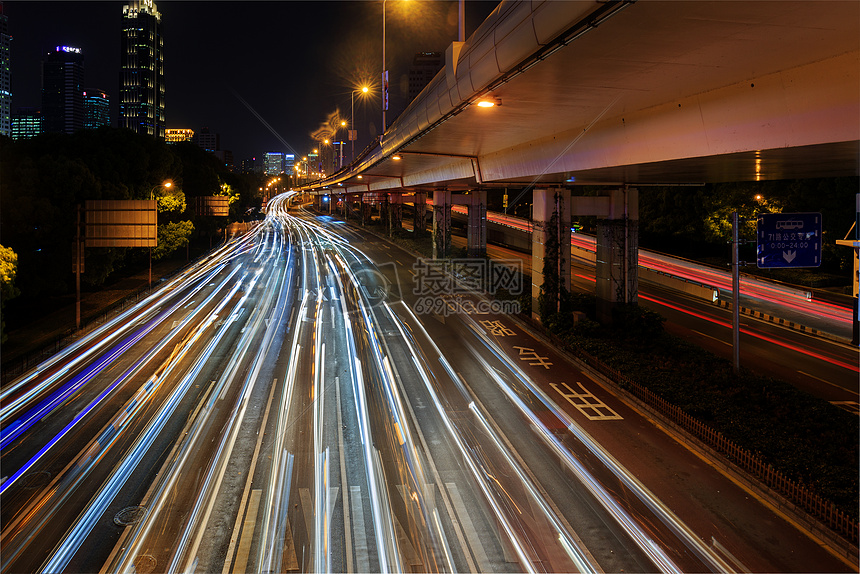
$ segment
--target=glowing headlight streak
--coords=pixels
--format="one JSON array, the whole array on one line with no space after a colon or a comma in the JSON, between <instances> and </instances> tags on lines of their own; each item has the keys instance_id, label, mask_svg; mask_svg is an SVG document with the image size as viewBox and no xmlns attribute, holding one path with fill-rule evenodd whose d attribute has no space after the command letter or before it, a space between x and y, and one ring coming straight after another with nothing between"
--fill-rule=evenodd
<instances>
[{"instance_id":1,"label":"glowing headlight streak","mask_svg":"<svg viewBox=\"0 0 860 574\"><path fill-rule=\"evenodd\" d=\"M194 319L196 312L190 314L178 325L157 345L99 394L95 399L77 413L73 419L58 433L53 437L32 457L4 482L0 489L1 494L34 466L52 448L88 414L94 410L108 396L135 372L155 356L180 332ZM239 269L235 269L204 302L201 308L216 299L222 287L228 283L230 279ZM175 304L170 312L181 307L194 293L189 293L186 297Z\"/></svg>"},{"instance_id":2,"label":"glowing headlight streak","mask_svg":"<svg viewBox=\"0 0 860 574\"><path fill-rule=\"evenodd\" d=\"M469 448L463 440L459 432L455 429L437 395L424 367L418 360L417 355L413 353L413 362L422 379L440 418L448 432L449 437L457 447L468 469L482 493L493 514L505 533L520 562L521 567L527 572L532 573L538 572L528 555L527 549L522 543L513 526L508 519L507 514L501 507L495 496L486 483L484 474L476 463Z\"/></svg>"},{"instance_id":3,"label":"glowing headlight streak","mask_svg":"<svg viewBox=\"0 0 860 574\"><path fill-rule=\"evenodd\" d=\"M185 520L186 525L177 545L169 570L191 571L197 559L197 552L202 540L236 441L244 420L252 393L259 379L259 372L278 326L278 322L271 322L265 330L263 339L252 362L253 368L243 381L229 420L227 432L223 433L215 455L211 461L193 509ZM222 400L244 361L245 355L250 351L255 335L263 326L267 310L277 295L275 286L281 284L276 274L269 274L263 298L255 309L250 329L245 330L229 362L231 366L229 373L221 379L206 412L207 417L215 407L215 396ZM244 305L252 290L250 286L239 304ZM180 563L185 555L185 566L180 569ZM204 440L202 433L194 441ZM257 276L250 283L256 284ZM262 268L255 275L262 273Z\"/></svg>"},{"instance_id":4,"label":"glowing headlight streak","mask_svg":"<svg viewBox=\"0 0 860 574\"><path fill-rule=\"evenodd\" d=\"M502 454L508 464L515 472L521 483L526 489L556 531L559 542L577 568L579 572L601 572L600 566L591 562L588 556L580 551L575 540L573 540L555 513L549 506L532 481L526 474L507 448L497 436L484 415L473 400L469 406L484 429L486 434L493 440L496 447Z\"/></svg>"},{"instance_id":5,"label":"glowing headlight streak","mask_svg":"<svg viewBox=\"0 0 860 574\"><path fill-rule=\"evenodd\" d=\"M255 307L253 314L249 321L253 328L245 330L229 362L230 368L210 391L210 397L194 420L191 428L174 458L167 467L155 491L153 509L138 526L132 539L133 543L120 554L112 563L110 571L125 570L132 568L128 561L133 559L147 541L165 506L166 494L172 490L180 474L179 469L187 465L189 456L201 439L202 431L208 418L214 410L215 401L220 399L219 392L231 385L254 338L254 333L262 326L269 304L265 303ZM241 425L253 385L258 379L260 365L272 343L272 335L280 321L279 317L274 321L270 321L262 342L257 348L257 354L251 372L247 375L231 416L230 432L224 434L206 476L204 487L200 490L192 511L186 521L186 528L174 552L171 570L174 570L184 551L188 548L191 537L190 525L197 524L198 537L191 541L189 555L193 557L199 544L200 534L204 531L214 498L213 491L217 491L222 473L216 480L212 479L219 462L226 461L230 457L222 453L230 451L235 440L236 429ZM282 274L269 274L263 297L264 301L283 295L283 287L288 283L289 261ZM252 290L247 288L245 295L234 305L234 309L243 308ZM221 328L221 333L226 333L229 326L225 323ZM204 519L194 520L202 511L205 515ZM207 499L210 505L203 510ZM286 311L282 307L281 314Z\"/></svg>"},{"instance_id":6,"label":"glowing headlight streak","mask_svg":"<svg viewBox=\"0 0 860 574\"><path fill-rule=\"evenodd\" d=\"M515 526L510 520L507 513L502 507L494 491L486 482L489 477L482 464L477 461L473 449L464 441L462 433L456 428L447 413L446 409L436 391L436 387L431 381L424 361L418 361L424 355L413 343L411 338L404 331L399 321L395 322L403 339L410 348L414 364L452 441L457 447L476 483L515 551L522 567L529 572L538 572L544 569L535 565L529 555L528 549L532 545L527 541L522 540ZM583 572L601 572L600 567L592 564L579 552L567 553ZM425 336L439 356L440 362L454 382L458 379L429 334L424 331ZM407 312L411 314L415 324L423 331L423 327L408 307L404 305Z\"/></svg>"},{"instance_id":7,"label":"glowing headlight streak","mask_svg":"<svg viewBox=\"0 0 860 574\"><path fill-rule=\"evenodd\" d=\"M78 383L67 386L65 393L46 402L21 423L6 426L5 444L14 439L35 422L52 405L57 405L75 389L81 386L125 350L147 333L171 313L183 305L213 276L219 272L223 265L216 265L214 269L198 266L196 270L188 271L148 298L124 313L86 338L86 342L100 336L115 324L119 324L121 328L106 336L91 347L50 379L28 393L5 406L2 415L7 419L36 397L41 388L46 388L76 364L83 361L124 331L123 326L130 330L137 322L129 319L140 312L146 312L150 305L158 302L164 292L169 299L181 281L185 285L198 283L191 292L147 323L146 327L138 330L137 334L117 347L98 363L76 379ZM60 433L56 435L16 472L3 483L0 493L9 488L21 476L25 473L88 413L127 377L130 369L73 418ZM56 362L59 358L55 356L53 360L46 361L32 374L20 380L28 382L47 366ZM135 364L132 369L142 364L162 347L157 348ZM183 327L188 321L183 321L182 325L173 328L170 336L165 342ZM74 350L70 346L62 354L63 358ZM16 389L19 384L11 385L12 389Z\"/></svg>"},{"instance_id":8,"label":"glowing headlight streak","mask_svg":"<svg viewBox=\"0 0 860 574\"><path fill-rule=\"evenodd\" d=\"M539 418L501 378L495 371L488 371L489 376L493 377L508 397L521 411L539 431L539 435L545 440L562 459L577 478L613 517L637 545L662 572L677 574L682 572L657 544L648 536L630 516L603 487L545 426Z\"/></svg>"},{"instance_id":9,"label":"glowing headlight streak","mask_svg":"<svg viewBox=\"0 0 860 574\"><path fill-rule=\"evenodd\" d=\"M378 321L366 301L366 294L357 278L345 261L341 259L354 290L356 303L369 341L368 347L371 353L374 365L382 383L381 390L402 455L407 475L403 477L405 487L409 489L416 507L417 515L409 513L417 524L423 524L425 533L429 536L430 544L424 544L418 550L423 555L425 568L439 564L437 553L447 548L444 531L436 531L430 507L424 495L423 485L428 483L419 452L408 425L402 398L399 391L399 385L388 358L382 351L384 341L378 334ZM446 556L445 561L453 564L453 558ZM389 320L394 320L389 311Z\"/></svg>"},{"instance_id":10,"label":"glowing headlight streak","mask_svg":"<svg viewBox=\"0 0 860 574\"><path fill-rule=\"evenodd\" d=\"M704 545L694 533L640 482L633 476L565 412L561 409L503 352L498 348L469 317L468 324L478 337L491 352L504 363L513 374L541 403L558 417L578 440L584 445L628 488L706 564L715 571L733 572L734 568ZM539 436L557 453L569 468L619 522L641 549L660 567L669 572L675 572L679 569L654 541L644 533L630 516L583 466L522 400L519 396L479 354L472 353L483 365L485 370L496 382L509 398L532 423L539 432Z\"/></svg>"},{"instance_id":11,"label":"glowing headlight streak","mask_svg":"<svg viewBox=\"0 0 860 574\"><path fill-rule=\"evenodd\" d=\"M107 507L125 483L175 411L179 403L196 378L206 361L214 351L227 329L221 329L204 350L202 357L174 389L127 454L117 465L106 482L100 489L66 535L63 541L55 550L42 568L42 572L58 572L64 570L98 520L104 513ZM229 296L224 298L217 308L194 334L187 344L187 351L217 319L219 314L242 285L237 282ZM160 380L164 380L171 370L172 366L165 370Z\"/></svg>"},{"instance_id":12,"label":"glowing headlight streak","mask_svg":"<svg viewBox=\"0 0 860 574\"><path fill-rule=\"evenodd\" d=\"M356 405L356 411L364 455L375 536L381 572L401 572L400 565L399 549L389 541L396 539L387 504L387 488L382 478L383 474L369 433L369 416L363 381L362 368L358 356L353 329L346 303L345 288L339 273L335 272L334 276L339 287L342 316L344 319L349 356L354 360L348 362ZM334 259L330 259L330 264L334 265Z\"/></svg>"},{"instance_id":13,"label":"glowing headlight streak","mask_svg":"<svg viewBox=\"0 0 860 574\"><path fill-rule=\"evenodd\" d=\"M290 491L284 489L285 485L284 480L290 480L290 475L284 476L279 473L271 473L267 490L267 498L261 522L259 553L257 563L258 572L266 572L279 568L284 535L282 526L286 518L286 507ZM297 321L290 346L291 352L287 370L284 378L285 382L282 391L275 434L276 438L274 446L273 468L281 469L285 462L285 458L293 456L284 447L288 422L287 418L293 398L297 370L294 366L303 359L299 342L305 323L303 319L308 311L310 294L307 277L309 269L303 264L302 269L303 296L298 308ZM304 253L302 261L307 261Z\"/></svg>"},{"instance_id":14,"label":"glowing headlight streak","mask_svg":"<svg viewBox=\"0 0 860 574\"><path fill-rule=\"evenodd\" d=\"M166 304L179 289L191 289L195 292L203 288L209 278L214 277L225 265L217 262L215 258L211 257L204 263L198 263L182 274L154 292L148 297L78 341L39 365L35 370L10 384L4 389L0 398L4 405L0 413L0 423L6 421L28 405L70 370L83 363L112 341L133 328L141 318L159 310L153 306ZM10 402L7 398L35 378L83 348L84 352L74 358L59 372L30 389L23 395ZM13 427L7 424L4 431ZM188 295L182 301L188 300Z\"/></svg>"},{"instance_id":15,"label":"glowing headlight streak","mask_svg":"<svg viewBox=\"0 0 860 574\"><path fill-rule=\"evenodd\" d=\"M322 341L322 331L321 308L323 290L318 288L316 301L314 343L315 347L314 356L314 395L312 399L314 407L313 425L314 443L313 451L315 455L314 476L315 500L314 564L315 572L321 573L330 572L328 508L328 449L323 449L323 423L325 400L324 386L325 368L325 345Z\"/></svg>"}]
</instances>

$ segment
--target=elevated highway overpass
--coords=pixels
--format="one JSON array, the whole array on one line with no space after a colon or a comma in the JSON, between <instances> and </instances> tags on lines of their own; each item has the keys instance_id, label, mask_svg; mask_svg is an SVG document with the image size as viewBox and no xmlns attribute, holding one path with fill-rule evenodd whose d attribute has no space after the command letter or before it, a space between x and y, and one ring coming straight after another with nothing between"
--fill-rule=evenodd
<instances>
[{"instance_id":1,"label":"elevated highway overpass","mask_svg":"<svg viewBox=\"0 0 860 574\"><path fill-rule=\"evenodd\" d=\"M478 252L486 242L484 194L501 187L532 189L536 227L533 269L542 269L548 223L556 213L563 229L571 213L602 216L607 223L598 246L598 260L607 263L598 274L598 296L612 302L635 301L638 204L635 186L845 176L860 174L860 1L705 1L685 2L640 0L636 2L568 1L502 2L465 43L454 42L446 52L446 65L378 140L344 169L299 188L316 195L347 194L383 205L393 226L400 226L400 204L405 200L419 205L432 195L435 243L445 254L450 226L450 204L470 204L470 245ZM576 184L616 185L618 191L598 201L576 199ZM544 277L534 277L533 293L539 293Z\"/></svg>"},{"instance_id":2,"label":"elevated highway overpass","mask_svg":"<svg viewBox=\"0 0 860 574\"><path fill-rule=\"evenodd\" d=\"M448 48L446 66L372 147L343 170L306 187L310 189L341 184L351 192L446 187L451 190L509 183L689 183L857 175L860 121L860 3L851 1L706 1L686 2L641 0L636 2L555 1L539 2L503 2L465 43L454 43ZM485 98L500 104L488 109L474 105Z\"/></svg>"}]
</instances>

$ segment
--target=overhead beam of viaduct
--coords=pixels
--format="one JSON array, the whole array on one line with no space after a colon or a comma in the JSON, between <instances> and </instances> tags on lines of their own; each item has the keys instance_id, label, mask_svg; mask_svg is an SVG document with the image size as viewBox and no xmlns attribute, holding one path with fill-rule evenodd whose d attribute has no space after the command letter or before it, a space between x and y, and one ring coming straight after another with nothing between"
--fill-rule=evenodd
<instances>
[{"instance_id":1,"label":"overhead beam of viaduct","mask_svg":"<svg viewBox=\"0 0 860 574\"><path fill-rule=\"evenodd\" d=\"M533 294L544 288L545 271L564 278L564 252L545 261L547 243L564 245L571 215L597 215L602 222L598 235L598 297L606 310L618 302L636 302L636 251L638 247L638 184L695 183L857 175L860 152L860 2L780 2L776 11L772 2L654 2L503 2L466 42L449 46L445 67L384 134L351 165L323 180L301 188L315 194L360 193L385 209L390 225L398 227L404 199L433 209L434 253L445 257L450 245L450 205L469 204L470 253L479 254L485 246L486 231L480 228L486 205L479 198L494 186L532 187L534 212ZM570 195L582 183L609 185L610 192L597 202ZM498 105L488 111L472 105L484 97ZM570 286L563 281L549 292Z\"/></svg>"}]
</instances>

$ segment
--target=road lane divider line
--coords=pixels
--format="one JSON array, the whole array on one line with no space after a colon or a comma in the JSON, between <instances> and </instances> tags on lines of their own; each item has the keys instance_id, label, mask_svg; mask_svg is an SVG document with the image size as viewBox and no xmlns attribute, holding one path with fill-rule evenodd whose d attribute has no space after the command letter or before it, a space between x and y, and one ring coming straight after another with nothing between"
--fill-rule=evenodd
<instances>
[{"instance_id":1,"label":"road lane divider line","mask_svg":"<svg viewBox=\"0 0 860 574\"><path fill-rule=\"evenodd\" d=\"M346 467L343 431L344 426L343 422L340 391L339 376L335 376L336 405L339 457L340 459L340 471L341 487L343 495L344 538L346 566L346 573L353 573L353 550L349 501L351 489L347 489ZM366 569L361 571L366 573Z\"/></svg>"},{"instance_id":2,"label":"road lane divider line","mask_svg":"<svg viewBox=\"0 0 860 574\"><path fill-rule=\"evenodd\" d=\"M806 372L798 370L798 373L809 377L817 380L826 384L834 387L842 391L845 391L851 394L855 395L860 396L860 395L857 391L840 386L832 382L828 381L816 376Z\"/></svg>"},{"instance_id":3,"label":"road lane divider line","mask_svg":"<svg viewBox=\"0 0 860 574\"><path fill-rule=\"evenodd\" d=\"M222 574L227 574L233 561L239 530L240 521L243 516L254 474L260 450L274 395L275 388L277 387L277 377L273 380L262 422L258 435L257 442L247 477L245 486L236 520L232 532L230 543L228 548L224 565L222 570Z\"/></svg>"},{"instance_id":4,"label":"road lane divider line","mask_svg":"<svg viewBox=\"0 0 860 574\"><path fill-rule=\"evenodd\" d=\"M297 571L299 568L297 555L291 526L289 520L284 520L284 547L281 559L281 571Z\"/></svg>"},{"instance_id":5,"label":"road lane divider line","mask_svg":"<svg viewBox=\"0 0 860 574\"><path fill-rule=\"evenodd\" d=\"M452 501L457 516L461 523L470 548L479 566L479 571L484 572L491 572L492 570L481 540L465 506L456 484L452 482L447 482L445 486ZM504 542L500 541L502 547L507 561L509 550L505 547Z\"/></svg>"},{"instance_id":6,"label":"road lane divider line","mask_svg":"<svg viewBox=\"0 0 860 574\"><path fill-rule=\"evenodd\" d=\"M241 574L247 571L247 565L249 557L251 544L255 530L257 517L262 489L254 489L251 493L250 501L242 529L242 532L233 572Z\"/></svg>"},{"instance_id":7,"label":"road lane divider line","mask_svg":"<svg viewBox=\"0 0 860 574\"><path fill-rule=\"evenodd\" d=\"M712 547L732 563L733 563L740 573L751 574L751 571L724 546L713 537L711 537Z\"/></svg>"},{"instance_id":8,"label":"road lane divider line","mask_svg":"<svg viewBox=\"0 0 860 574\"><path fill-rule=\"evenodd\" d=\"M693 332L699 335L723 344L731 347L731 343L706 334L694 329L692 329Z\"/></svg>"},{"instance_id":9,"label":"road lane divider line","mask_svg":"<svg viewBox=\"0 0 860 574\"><path fill-rule=\"evenodd\" d=\"M352 510L352 514L357 526L355 529L355 548L356 560L358 567L356 572L369 572L370 570L365 521L363 511L361 490L360 486L354 485L349 487Z\"/></svg>"},{"instance_id":10,"label":"road lane divider line","mask_svg":"<svg viewBox=\"0 0 860 574\"><path fill-rule=\"evenodd\" d=\"M309 539L313 539L314 525L313 521L314 517L314 501L310 494L309 488L303 487L299 489L302 512L304 519L306 529Z\"/></svg>"}]
</instances>

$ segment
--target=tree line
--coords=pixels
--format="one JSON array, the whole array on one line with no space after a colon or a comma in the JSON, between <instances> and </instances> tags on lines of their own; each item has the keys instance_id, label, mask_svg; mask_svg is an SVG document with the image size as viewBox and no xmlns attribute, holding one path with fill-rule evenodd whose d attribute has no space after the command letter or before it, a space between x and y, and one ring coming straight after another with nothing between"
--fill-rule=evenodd
<instances>
[{"instance_id":1,"label":"tree line","mask_svg":"<svg viewBox=\"0 0 860 574\"><path fill-rule=\"evenodd\" d=\"M102 128L97 130L85 130L72 134L44 134L32 139L16 140L0 136L0 244L15 255L17 266L12 272L15 288L8 293L30 299L68 294L74 287L72 256L76 227L76 208L87 200L157 199L159 244L153 251L153 260L167 257L190 242L209 242L211 236L231 221L242 220L258 210L261 201L259 176L233 174L214 157L192 143L171 144L124 129ZM87 288L98 288L123 269L141 266L148 257L148 250L131 248L87 248L82 284ZM189 207L190 197L228 195L230 204L230 217L199 217Z\"/></svg>"}]
</instances>

